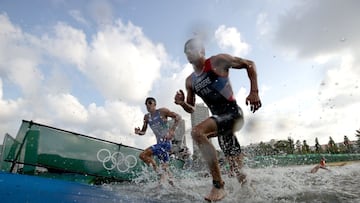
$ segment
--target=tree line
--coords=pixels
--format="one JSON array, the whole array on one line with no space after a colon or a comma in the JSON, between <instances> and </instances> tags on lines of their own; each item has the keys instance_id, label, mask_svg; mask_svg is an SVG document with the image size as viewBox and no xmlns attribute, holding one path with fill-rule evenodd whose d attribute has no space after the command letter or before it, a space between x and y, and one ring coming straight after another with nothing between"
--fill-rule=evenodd
<instances>
[{"instance_id":1,"label":"tree line","mask_svg":"<svg viewBox=\"0 0 360 203\"><path fill-rule=\"evenodd\" d=\"M334 154L353 153L360 153L360 129L356 130L355 134L358 140L352 143L348 138L348 136L344 135L344 140L340 143L335 143L330 135L328 143L324 145L320 145L317 137L315 137L315 145L311 147L308 145L306 140L301 141L296 139L296 143L290 136L287 140L279 140L272 144L268 143L261 142L255 147L245 150L253 155L258 156L276 155L287 154L303 154L326 153Z\"/></svg>"}]
</instances>

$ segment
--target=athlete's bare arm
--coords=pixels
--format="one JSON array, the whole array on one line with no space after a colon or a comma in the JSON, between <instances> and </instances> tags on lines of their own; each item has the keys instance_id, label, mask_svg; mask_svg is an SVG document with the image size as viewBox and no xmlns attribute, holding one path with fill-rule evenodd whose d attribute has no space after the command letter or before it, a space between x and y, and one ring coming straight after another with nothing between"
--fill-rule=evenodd
<instances>
[{"instance_id":1,"label":"athlete's bare arm","mask_svg":"<svg viewBox=\"0 0 360 203\"><path fill-rule=\"evenodd\" d=\"M169 117L171 117L174 121L173 125L169 128L169 131L167 136L166 137L167 140L171 140L175 135L175 131L181 119L181 116L178 114L169 110L170 109L164 108L160 108L159 110L161 115L166 119Z\"/></svg>"},{"instance_id":2,"label":"athlete's bare arm","mask_svg":"<svg viewBox=\"0 0 360 203\"><path fill-rule=\"evenodd\" d=\"M258 95L258 86L257 77L256 66L254 62L250 60L232 56L228 54L219 54L215 56L213 56L210 58L213 71L217 73L219 75L223 77L228 77L229 71L230 68L239 69L246 69L250 82L250 92L245 102L247 106L250 104L250 109L253 113L261 107L261 103L260 99Z\"/></svg>"},{"instance_id":3,"label":"athlete's bare arm","mask_svg":"<svg viewBox=\"0 0 360 203\"><path fill-rule=\"evenodd\" d=\"M142 135L144 135L146 132L148 124L148 116L147 113L144 117L144 120L143 125L141 131L139 127L135 128L135 134Z\"/></svg>"},{"instance_id":4,"label":"athlete's bare arm","mask_svg":"<svg viewBox=\"0 0 360 203\"><path fill-rule=\"evenodd\" d=\"M181 119L181 116L178 114L166 108L160 108L159 110L161 115L167 119L169 117L171 117L174 121L173 125L171 126L169 130L173 130L174 131L178 125Z\"/></svg>"},{"instance_id":5,"label":"athlete's bare arm","mask_svg":"<svg viewBox=\"0 0 360 203\"><path fill-rule=\"evenodd\" d=\"M185 111L189 113L193 113L195 109L195 93L193 92L191 80L191 75L187 77L186 80L185 84L187 93L186 100L185 102L185 96L183 91L181 90L177 91L176 95L175 96L175 104L177 104L181 106Z\"/></svg>"}]
</instances>

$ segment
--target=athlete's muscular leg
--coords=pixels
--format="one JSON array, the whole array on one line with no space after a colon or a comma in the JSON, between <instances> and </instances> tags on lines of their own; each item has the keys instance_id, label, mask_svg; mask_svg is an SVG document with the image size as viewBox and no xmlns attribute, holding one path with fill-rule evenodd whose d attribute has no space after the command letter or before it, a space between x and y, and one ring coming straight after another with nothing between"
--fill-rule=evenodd
<instances>
[{"instance_id":1,"label":"athlete's muscular leg","mask_svg":"<svg viewBox=\"0 0 360 203\"><path fill-rule=\"evenodd\" d=\"M224 133L218 136L219 145L222 150L223 151L228 162L230 167L230 176L235 176L241 184L245 183L246 181L246 176L242 171L244 154L241 152L241 148L239 143L236 137L231 130L226 132L222 132Z\"/></svg>"},{"instance_id":2,"label":"athlete's muscular leg","mask_svg":"<svg viewBox=\"0 0 360 203\"><path fill-rule=\"evenodd\" d=\"M169 163L162 163L161 166L162 172L161 170L160 177L160 183L164 183L166 180L167 179L170 185L174 187L173 176L169 168Z\"/></svg>"},{"instance_id":3,"label":"athlete's muscular leg","mask_svg":"<svg viewBox=\"0 0 360 203\"><path fill-rule=\"evenodd\" d=\"M156 170L157 172L157 166L155 160L152 158L153 154L152 150L149 146L149 148L147 148L142 152L140 153L139 158L145 162L148 166L152 165L152 166L155 172Z\"/></svg>"},{"instance_id":4,"label":"athlete's muscular leg","mask_svg":"<svg viewBox=\"0 0 360 203\"><path fill-rule=\"evenodd\" d=\"M239 182L240 183L242 184L246 182L246 174L242 172L243 162L244 155L241 153L240 155L228 156L225 158L227 159L230 166L230 170L231 174L232 175L236 176Z\"/></svg>"},{"instance_id":5,"label":"athlete's muscular leg","mask_svg":"<svg viewBox=\"0 0 360 203\"><path fill-rule=\"evenodd\" d=\"M225 196L224 183L221 177L220 169L218 161L217 153L214 147L208 138L214 136L217 131L217 127L216 123L212 118L208 118L193 128L191 134L193 139L198 146L201 153L207 164L213 179L213 187L209 195L205 197L206 200L213 201L221 200Z\"/></svg>"}]
</instances>

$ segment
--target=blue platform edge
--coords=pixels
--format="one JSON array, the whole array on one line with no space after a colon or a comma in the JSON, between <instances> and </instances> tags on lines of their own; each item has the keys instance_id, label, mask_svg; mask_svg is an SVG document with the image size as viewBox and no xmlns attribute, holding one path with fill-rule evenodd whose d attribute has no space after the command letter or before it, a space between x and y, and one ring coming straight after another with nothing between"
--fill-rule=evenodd
<instances>
[{"instance_id":1,"label":"blue platform edge","mask_svg":"<svg viewBox=\"0 0 360 203\"><path fill-rule=\"evenodd\" d=\"M60 203L96 203L119 202L134 202L132 203L142 202L155 203L156 201L136 197L132 197L127 194L123 194L119 191L110 191L100 186L90 185L74 182L27 175L9 173L5 172L0 172L0 202L5 203L23 202L34 203L45 202Z\"/></svg>"}]
</instances>

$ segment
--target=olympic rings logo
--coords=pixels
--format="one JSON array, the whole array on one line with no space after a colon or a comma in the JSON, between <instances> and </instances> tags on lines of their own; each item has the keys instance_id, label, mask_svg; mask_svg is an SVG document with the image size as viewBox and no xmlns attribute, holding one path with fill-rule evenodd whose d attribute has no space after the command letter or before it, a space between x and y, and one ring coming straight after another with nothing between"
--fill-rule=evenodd
<instances>
[{"instance_id":1,"label":"olympic rings logo","mask_svg":"<svg viewBox=\"0 0 360 203\"><path fill-rule=\"evenodd\" d=\"M124 156L124 154L120 152L114 152L112 155L109 149L102 149L97 152L97 157L98 161L102 162L103 166L106 170L112 170L116 167L118 171L123 173L136 166L137 162L137 158L133 155L130 155Z\"/></svg>"}]
</instances>

